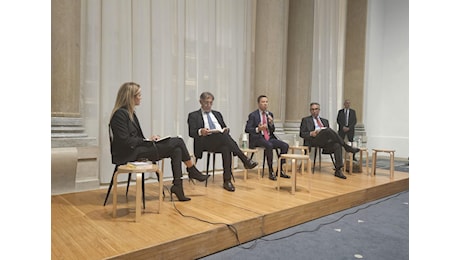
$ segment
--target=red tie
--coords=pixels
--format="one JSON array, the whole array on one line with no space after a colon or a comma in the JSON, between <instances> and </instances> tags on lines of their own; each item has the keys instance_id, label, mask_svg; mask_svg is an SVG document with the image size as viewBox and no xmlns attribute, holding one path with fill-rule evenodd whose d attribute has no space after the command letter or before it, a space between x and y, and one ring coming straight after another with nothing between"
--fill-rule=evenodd
<instances>
[{"instance_id":1,"label":"red tie","mask_svg":"<svg viewBox=\"0 0 460 260\"><path fill-rule=\"evenodd\" d=\"M317 116L316 119L316 120L319 127L324 127L322 123L321 122Z\"/></svg>"},{"instance_id":2,"label":"red tie","mask_svg":"<svg viewBox=\"0 0 460 260\"><path fill-rule=\"evenodd\" d=\"M264 137L268 142L269 138L270 138L267 130L262 131L264 132ZM262 123L265 124L267 124L266 115L265 113L262 113L263 115Z\"/></svg>"}]
</instances>

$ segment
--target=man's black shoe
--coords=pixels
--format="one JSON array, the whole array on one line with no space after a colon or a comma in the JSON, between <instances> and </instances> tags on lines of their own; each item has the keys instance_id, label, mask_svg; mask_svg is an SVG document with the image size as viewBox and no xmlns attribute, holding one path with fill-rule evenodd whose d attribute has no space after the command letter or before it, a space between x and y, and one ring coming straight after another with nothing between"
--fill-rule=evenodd
<instances>
[{"instance_id":1,"label":"man's black shoe","mask_svg":"<svg viewBox=\"0 0 460 260\"><path fill-rule=\"evenodd\" d=\"M258 164L258 163L252 160L248 160L248 162L244 164L244 167L247 169L251 169L255 168Z\"/></svg>"},{"instance_id":2,"label":"man's black shoe","mask_svg":"<svg viewBox=\"0 0 460 260\"><path fill-rule=\"evenodd\" d=\"M236 191L235 190L235 187L233 185L231 181L224 181L224 182L223 186L225 190L232 192Z\"/></svg>"},{"instance_id":3,"label":"man's black shoe","mask_svg":"<svg viewBox=\"0 0 460 260\"><path fill-rule=\"evenodd\" d=\"M346 179L347 178L343 173L341 170L339 170L335 172L335 176L339 178Z\"/></svg>"},{"instance_id":4,"label":"man's black shoe","mask_svg":"<svg viewBox=\"0 0 460 260\"><path fill-rule=\"evenodd\" d=\"M353 147L349 146L344 148L346 149L345 150L348 152L350 152L354 154L360 151L360 149L358 148Z\"/></svg>"},{"instance_id":5,"label":"man's black shoe","mask_svg":"<svg viewBox=\"0 0 460 260\"><path fill-rule=\"evenodd\" d=\"M277 178L272 171L271 173L270 171L269 175L269 179L275 181L277 180Z\"/></svg>"},{"instance_id":6,"label":"man's black shoe","mask_svg":"<svg viewBox=\"0 0 460 260\"><path fill-rule=\"evenodd\" d=\"M281 170L280 177L285 178L289 178L287 179L291 178L291 177L285 174L283 170L282 172Z\"/></svg>"}]
</instances>

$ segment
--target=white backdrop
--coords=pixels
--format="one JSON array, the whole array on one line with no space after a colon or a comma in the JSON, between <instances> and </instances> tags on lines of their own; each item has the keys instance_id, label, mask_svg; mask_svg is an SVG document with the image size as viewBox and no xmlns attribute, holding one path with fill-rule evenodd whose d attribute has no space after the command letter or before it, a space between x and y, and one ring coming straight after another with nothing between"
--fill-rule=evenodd
<instances>
[{"instance_id":1,"label":"white backdrop","mask_svg":"<svg viewBox=\"0 0 460 260\"><path fill-rule=\"evenodd\" d=\"M364 121L367 132L369 148L378 148L395 149L395 157L408 158L409 154L409 1L391 0L386 1L370 0L368 4L368 17L366 62L364 110Z\"/></svg>"},{"instance_id":2,"label":"white backdrop","mask_svg":"<svg viewBox=\"0 0 460 260\"><path fill-rule=\"evenodd\" d=\"M249 94L249 76L245 72L250 71L247 56L251 49L251 20L253 2L244 0L229 1L201 0L144 0L128 1L124 0L98 1L92 0L82 2L83 22L82 26L83 50L82 66L83 98L88 133L93 136L98 136L100 148L100 183L109 183L114 167L111 162L107 130L110 115L119 86L126 81L135 81L141 85L143 94L142 104L136 110L145 135L157 134L162 135L181 135L192 153L193 145L188 136L187 114L199 108L199 94L204 91L211 91L215 96L214 108L221 111L236 140L241 133L247 111L246 106L236 105L234 101ZM171 176L169 160L166 161L165 176Z\"/></svg>"},{"instance_id":3,"label":"white backdrop","mask_svg":"<svg viewBox=\"0 0 460 260\"><path fill-rule=\"evenodd\" d=\"M122 82L133 81L142 84L143 100L137 111L145 134L181 135L192 152L192 140L188 137L187 114L199 108L198 97L201 92L210 90L215 96L214 108L222 112L234 138L238 139L243 130L247 115L253 108L253 103L249 101L251 85L251 61L253 56L255 1L239 0L131 0L82 0L82 60L81 87L86 129L89 135L98 138L100 149L100 183L109 183L113 169L110 155L107 126L117 91ZM391 0L385 1L370 0L368 6L368 17L364 107L363 120L367 132L369 148L395 148L397 157L409 157L408 62L408 1ZM322 103L322 116L333 119L341 105L345 1L341 0L315 1L315 19L312 99ZM164 175L171 176L169 161ZM205 169L201 160L198 168Z\"/></svg>"}]
</instances>

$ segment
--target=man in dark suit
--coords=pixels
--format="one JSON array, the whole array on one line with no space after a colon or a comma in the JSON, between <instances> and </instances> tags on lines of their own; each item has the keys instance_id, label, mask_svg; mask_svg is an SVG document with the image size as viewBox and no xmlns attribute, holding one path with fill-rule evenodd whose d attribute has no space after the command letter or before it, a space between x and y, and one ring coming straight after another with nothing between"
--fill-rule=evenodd
<instances>
[{"instance_id":1,"label":"man in dark suit","mask_svg":"<svg viewBox=\"0 0 460 260\"><path fill-rule=\"evenodd\" d=\"M344 108L339 110L338 113L337 118L337 122L339 126L338 134L343 138L347 137L349 142L353 142L354 138L355 124L356 126L357 120L356 114L355 110L350 108L350 101L345 99L344 104Z\"/></svg>"},{"instance_id":2,"label":"man in dark suit","mask_svg":"<svg viewBox=\"0 0 460 260\"><path fill-rule=\"evenodd\" d=\"M310 105L310 111L311 115L306 117L302 118L300 129L300 135L304 140L304 146L318 146L324 149L325 153L333 153L335 160L335 176L339 178L346 179L346 177L342 171L343 164L342 153L342 147L344 147L347 152L351 152L354 154L360 150L358 148L354 148L346 144L343 139L334 130L329 127L329 123L327 119L321 118L319 117L320 107L319 103L313 102Z\"/></svg>"},{"instance_id":3,"label":"man in dark suit","mask_svg":"<svg viewBox=\"0 0 460 260\"><path fill-rule=\"evenodd\" d=\"M355 110L351 109L350 106L351 102L348 99L344 101L344 108L339 110L338 113L337 118L337 122L339 127L338 132L339 136L343 139L344 139L346 135L349 142L353 142L354 138L355 126L357 122L357 119ZM352 159L356 160L354 154Z\"/></svg>"},{"instance_id":4,"label":"man in dark suit","mask_svg":"<svg viewBox=\"0 0 460 260\"><path fill-rule=\"evenodd\" d=\"M202 158L203 151L210 151L222 153L223 167L224 168L223 177L224 181L223 188L229 191L234 191L235 189L231 181L232 170L231 167L232 153L237 156L243 162L245 169L252 169L257 166L258 163L247 158L241 150L236 142L232 138L220 112L211 109L215 97L209 92L203 92L200 96L200 101L201 107L199 110L189 113L188 117L189 135L190 137L194 138L194 153L197 158Z\"/></svg>"},{"instance_id":5,"label":"man in dark suit","mask_svg":"<svg viewBox=\"0 0 460 260\"><path fill-rule=\"evenodd\" d=\"M266 156L269 169L269 179L276 180L276 176L273 172L273 149L281 149L281 154L287 154L289 147L287 143L280 140L274 135L275 127L273 119L273 113L268 111L268 98L264 95L260 95L257 99L258 105L258 109L249 114L248 119L246 123L245 132L249 134L249 146L252 150L255 147L265 147L264 154ZM286 175L282 170L279 176L286 178L290 178L290 176ZM284 163L284 159L281 162L281 170Z\"/></svg>"}]
</instances>

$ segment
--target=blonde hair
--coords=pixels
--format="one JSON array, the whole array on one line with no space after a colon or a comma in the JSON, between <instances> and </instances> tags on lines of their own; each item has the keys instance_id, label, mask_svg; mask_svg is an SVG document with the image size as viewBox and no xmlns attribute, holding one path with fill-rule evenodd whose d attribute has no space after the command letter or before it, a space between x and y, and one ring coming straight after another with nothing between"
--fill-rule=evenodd
<instances>
[{"instance_id":1,"label":"blonde hair","mask_svg":"<svg viewBox=\"0 0 460 260\"><path fill-rule=\"evenodd\" d=\"M140 92L140 85L136 83L132 82L127 82L123 84L122 84L118 91L118 92L113 110L110 118L112 118L115 112L119 109L123 107L127 109L129 114L130 120L133 121L135 108L135 96L139 94Z\"/></svg>"}]
</instances>

